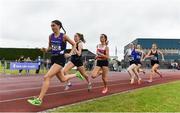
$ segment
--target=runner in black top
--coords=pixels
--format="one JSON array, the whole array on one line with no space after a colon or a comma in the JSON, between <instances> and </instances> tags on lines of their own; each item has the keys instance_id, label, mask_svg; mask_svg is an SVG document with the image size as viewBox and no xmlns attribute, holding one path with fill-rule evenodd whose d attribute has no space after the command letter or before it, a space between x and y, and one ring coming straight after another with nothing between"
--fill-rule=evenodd
<instances>
[{"instance_id":1,"label":"runner in black top","mask_svg":"<svg viewBox=\"0 0 180 113\"><path fill-rule=\"evenodd\" d=\"M76 44L76 48L74 48L74 50L70 53L67 55L71 56L71 60L66 64L63 70L64 70L64 73L66 73L71 69L74 67L77 67L77 69L80 73L79 74L80 74L85 78L88 83L88 91L90 91L90 90L92 86L91 87L91 82L89 81L87 73L86 74L85 69L83 65L82 53L83 49L83 43L85 43L85 40L83 34L77 33L76 33L74 37L74 40ZM71 84L69 81L66 85L65 90L68 90L71 85ZM79 73L75 73L77 74Z\"/></svg>"},{"instance_id":2,"label":"runner in black top","mask_svg":"<svg viewBox=\"0 0 180 113\"><path fill-rule=\"evenodd\" d=\"M157 45L156 44L152 44L152 48L151 49L145 57L144 59L148 58L152 59L151 60L152 71L151 69L152 75L151 73L150 78L148 82L152 82L153 78L154 75L157 74L162 78L162 75L158 72L159 64L159 54L161 54L162 60L163 61L164 61L164 57L163 53L159 50L157 49Z\"/></svg>"}]
</instances>

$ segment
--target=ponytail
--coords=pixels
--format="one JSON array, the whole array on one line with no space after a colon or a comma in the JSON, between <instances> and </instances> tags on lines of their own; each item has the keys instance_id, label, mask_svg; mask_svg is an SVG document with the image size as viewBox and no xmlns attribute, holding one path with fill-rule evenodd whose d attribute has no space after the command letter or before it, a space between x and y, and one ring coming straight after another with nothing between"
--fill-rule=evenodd
<instances>
[{"instance_id":1,"label":"ponytail","mask_svg":"<svg viewBox=\"0 0 180 113\"><path fill-rule=\"evenodd\" d=\"M85 43L86 42L84 38L84 35L80 33L76 33L79 37L82 42Z\"/></svg>"},{"instance_id":2,"label":"ponytail","mask_svg":"<svg viewBox=\"0 0 180 113\"><path fill-rule=\"evenodd\" d=\"M105 41L107 42L104 44L108 45L109 43L109 41Z\"/></svg>"},{"instance_id":3,"label":"ponytail","mask_svg":"<svg viewBox=\"0 0 180 113\"><path fill-rule=\"evenodd\" d=\"M66 31L63 26L61 27L64 32L65 35L66 33Z\"/></svg>"}]
</instances>

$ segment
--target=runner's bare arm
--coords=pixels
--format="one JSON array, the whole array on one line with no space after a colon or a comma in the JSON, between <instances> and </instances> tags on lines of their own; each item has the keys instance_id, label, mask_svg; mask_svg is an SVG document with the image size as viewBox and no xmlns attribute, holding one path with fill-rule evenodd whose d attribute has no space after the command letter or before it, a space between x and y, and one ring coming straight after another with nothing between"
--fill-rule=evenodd
<instances>
[{"instance_id":1,"label":"runner's bare arm","mask_svg":"<svg viewBox=\"0 0 180 113\"><path fill-rule=\"evenodd\" d=\"M164 54L160 51L158 51L159 55L160 53L163 61L166 60L164 58Z\"/></svg>"},{"instance_id":2,"label":"runner's bare arm","mask_svg":"<svg viewBox=\"0 0 180 113\"><path fill-rule=\"evenodd\" d=\"M142 54L141 57L141 61L143 61L144 57L144 52L142 50L141 53Z\"/></svg>"},{"instance_id":3,"label":"runner's bare arm","mask_svg":"<svg viewBox=\"0 0 180 113\"><path fill-rule=\"evenodd\" d=\"M70 36L64 35L64 41L67 41L70 45L71 43L72 48L69 54L71 56L73 52L76 47L75 42L68 37Z\"/></svg>"},{"instance_id":4,"label":"runner's bare arm","mask_svg":"<svg viewBox=\"0 0 180 113\"><path fill-rule=\"evenodd\" d=\"M143 60L148 59L146 58L151 58L150 53L151 55L151 49L146 56L145 54L145 56Z\"/></svg>"}]
</instances>

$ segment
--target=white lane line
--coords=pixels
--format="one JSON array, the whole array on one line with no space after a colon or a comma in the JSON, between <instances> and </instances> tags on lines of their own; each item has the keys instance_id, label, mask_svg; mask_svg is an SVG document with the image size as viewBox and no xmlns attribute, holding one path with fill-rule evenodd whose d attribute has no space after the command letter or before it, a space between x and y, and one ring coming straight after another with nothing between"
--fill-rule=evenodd
<instances>
[{"instance_id":1,"label":"white lane line","mask_svg":"<svg viewBox=\"0 0 180 113\"><path fill-rule=\"evenodd\" d=\"M76 92L80 91L87 90L87 88L80 88L82 89L78 89L69 91L59 92L46 94L45 97L48 96L60 94L69 93ZM20 100L31 98L32 97L37 95L32 95L34 96L28 96L19 98L4 100L0 101L0 103L8 102ZM128 84L126 83L122 83L118 84L112 84L107 86L118 86L116 85ZM91 90L101 88L105 86L99 86L97 87L93 87L93 89Z\"/></svg>"}]
</instances>

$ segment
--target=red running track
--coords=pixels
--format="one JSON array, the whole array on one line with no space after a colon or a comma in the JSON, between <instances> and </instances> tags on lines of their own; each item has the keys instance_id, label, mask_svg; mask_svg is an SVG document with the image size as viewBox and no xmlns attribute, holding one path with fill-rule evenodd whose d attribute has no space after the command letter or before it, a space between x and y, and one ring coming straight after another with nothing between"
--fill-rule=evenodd
<instances>
[{"instance_id":1,"label":"red running track","mask_svg":"<svg viewBox=\"0 0 180 113\"><path fill-rule=\"evenodd\" d=\"M27 103L27 99L30 97L38 95L42 84L43 76L38 76L40 75L34 76L6 76L0 75L0 112L36 112L45 110L56 107L70 104L82 101L99 97L125 91L132 90L138 88L149 86L157 84L166 83L171 81L180 80L180 76L179 71L173 72L169 70L167 70L162 72L164 76L163 78L157 77L159 76L154 77L154 83L149 83L145 81L149 78L148 77L149 73L145 75L141 75L144 81L141 85L136 84L132 85L129 84L128 74L123 72L119 73L111 72L109 75L109 81L108 85L109 87L109 91L106 95L100 93L103 87L102 85L101 78L98 78L94 80L92 80L93 85L93 89L89 93L87 90L87 85L85 81L81 81L77 79L76 78L72 80L73 85L71 89L67 91L64 91L64 84L60 83L55 77L51 82L50 87L44 99L43 105L39 107L33 106Z\"/></svg>"}]
</instances>

